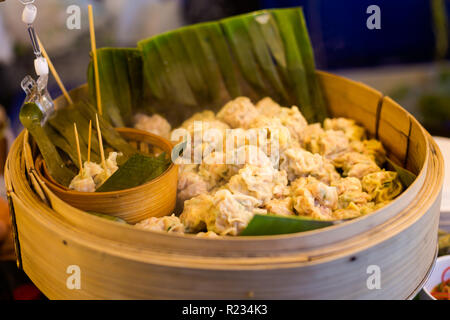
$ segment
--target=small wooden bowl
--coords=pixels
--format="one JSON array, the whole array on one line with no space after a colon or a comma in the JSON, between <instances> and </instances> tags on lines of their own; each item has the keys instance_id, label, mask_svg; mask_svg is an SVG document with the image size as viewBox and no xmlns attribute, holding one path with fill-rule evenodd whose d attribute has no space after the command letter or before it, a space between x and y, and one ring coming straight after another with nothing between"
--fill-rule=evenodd
<instances>
[{"instance_id":1,"label":"small wooden bowl","mask_svg":"<svg viewBox=\"0 0 450 320\"><path fill-rule=\"evenodd\" d=\"M122 219L133 224L150 217L158 217L171 214L176 204L176 198L178 171L177 166L172 163L169 167L163 174L147 183L136 187L123 190L107 192L82 192L71 190L59 184L49 174L44 163L42 156L38 156L35 163L35 167L38 174L50 189L60 198L71 205L81 210L111 215ZM150 146L156 147L164 151L170 156L172 145L169 141L159 136L140 130L128 128L118 128L117 130L127 141L132 142L137 145L141 151L148 150Z\"/></svg>"}]
</instances>

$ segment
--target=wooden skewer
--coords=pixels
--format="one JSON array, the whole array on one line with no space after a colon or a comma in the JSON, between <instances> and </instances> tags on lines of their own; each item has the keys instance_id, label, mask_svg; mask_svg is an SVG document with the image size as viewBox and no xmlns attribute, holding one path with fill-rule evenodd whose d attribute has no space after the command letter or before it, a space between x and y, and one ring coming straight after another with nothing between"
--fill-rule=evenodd
<instances>
[{"instance_id":1,"label":"wooden skewer","mask_svg":"<svg viewBox=\"0 0 450 320\"><path fill-rule=\"evenodd\" d=\"M79 173L81 174L83 169L82 161L81 156L80 146L78 134L77 129L76 123L74 123L74 128L76 143L78 159L80 171Z\"/></svg>"},{"instance_id":2,"label":"wooden skewer","mask_svg":"<svg viewBox=\"0 0 450 320\"><path fill-rule=\"evenodd\" d=\"M50 58L47 53L38 36L37 35L37 40L40 48L43 55L47 61L50 70L61 90L67 101L70 105L74 103L67 91L53 64L50 59Z\"/></svg>"},{"instance_id":3,"label":"wooden skewer","mask_svg":"<svg viewBox=\"0 0 450 320\"><path fill-rule=\"evenodd\" d=\"M88 138L88 147L87 162L90 162L91 147L91 143L92 127L92 122L90 119L89 123Z\"/></svg>"},{"instance_id":4,"label":"wooden skewer","mask_svg":"<svg viewBox=\"0 0 450 320\"><path fill-rule=\"evenodd\" d=\"M92 5L88 5L89 17L90 36L91 42L91 48L93 53L94 73L95 82L96 90L97 106L98 112L102 117L102 109L101 96L99 80L98 62L97 58L95 33L94 24Z\"/></svg>"},{"instance_id":5,"label":"wooden skewer","mask_svg":"<svg viewBox=\"0 0 450 320\"><path fill-rule=\"evenodd\" d=\"M106 165L104 153L102 138L101 132L99 124L98 116L96 113L96 122L98 138L99 142L101 158L101 161L103 169L106 170Z\"/></svg>"}]
</instances>

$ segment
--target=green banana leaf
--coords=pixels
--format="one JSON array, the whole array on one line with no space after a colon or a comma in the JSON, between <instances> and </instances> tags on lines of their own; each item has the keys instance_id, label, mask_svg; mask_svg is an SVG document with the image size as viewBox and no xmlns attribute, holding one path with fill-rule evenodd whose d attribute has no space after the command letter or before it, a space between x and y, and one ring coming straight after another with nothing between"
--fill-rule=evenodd
<instances>
[{"instance_id":1,"label":"green banana leaf","mask_svg":"<svg viewBox=\"0 0 450 320\"><path fill-rule=\"evenodd\" d=\"M408 170L396 164L391 160L387 158L386 157L387 165L387 169L393 171L397 172L399 178L402 184L405 189L409 187L415 180L416 179L416 175Z\"/></svg>"},{"instance_id":2,"label":"green banana leaf","mask_svg":"<svg viewBox=\"0 0 450 320\"><path fill-rule=\"evenodd\" d=\"M45 161L50 174L57 182L67 186L75 175L76 174L66 167L55 146L50 139L41 125L41 122L43 114L39 108L35 103L25 103L21 108L19 116L21 122L30 133L36 142Z\"/></svg>"},{"instance_id":3,"label":"green banana leaf","mask_svg":"<svg viewBox=\"0 0 450 320\"><path fill-rule=\"evenodd\" d=\"M69 156L77 167L78 163L75 146L75 136L72 124L77 123L81 154L83 162L87 160L88 136L88 131L89 121L92 120L91 153L91 161L100 162L100 156L99 145L95 129L95 117L97 111L94 106L87 101L80 100L71 105L56 111L54 115L50 118L44 126L45 130L52 138L53 143L69 155ZM109 147L118 152L122 152L123 156L118 159L120 165L138 151L124 140L109 122L101 116L99 116L99 122L104 142L105 148Z\"/></svg>"},{"instance_id":4,"label":"green banana leaf","mask_svg":"<svg viewBox=\"0 0 450 320\"><path fill-rule=\"evenodd\" d=\"M44 126L46 131L51 134L53 133L57 133L61 139L55 138L56 135L52 135L54 143L58 143L62 149L68 153L71 158L75 155L76 157L76 151L75 147L76 145L74 129L74 123L76 123L78 129L79 135L80 150L83 161L87 159L87 152L88 138L86 133L88 132L86 120L80 113L79 104L68 106L63 110L58 110L47 122ZM70 152L63 149L65 148L62 143L64 140L67 141L68 145L71 150ZM98 153L98 144L96 142L97 148L92 148L93 152L92 157L99 159L94 155ZM74 162L78 167L78 160Z\"/></svg>"},{"instance_id":5,"label":"green banana leaf","mask_svg":"<svg viewBox=\"0 0 450 320\"><path fill-rule=\"evenodd\" d=\"M333 225L334 223L330 221L323 221L313 220L306 217L294 216L290 217L270 214L264 215L256 214L249 223L247 227L241 232L240 236L251 236L274 235L285 234L309 231L312 230L327 227Z\"/></svg>"},{"instance_id":6,"label":"green banana leaf","mask_svg":"<svg viewBox=\"0 0 450 320\"><path fill-rule=\"evenodd\" d=\"M67 154L76 167L79 169L78 159L77 152L72 146L70 146L69 142L55 130L50 126L44 126L44 130L50 140L51 141L52 141L55 146Z\"/></svg>"},{"instance_id":7,"label":"green banana leaf","mask_svg":"<svg viewBox=\"0 0 450 320\"><path fill-rule=\"evenodd\" d=\"M79 101L74 104L58 110L53 115L43 126L42 123L42 112L35 103L25 103L22 107L20 113L20 120L34 138L45 161L48 169L53 178L62 185L68 186L75 174L66 164L61 156L64 152L72 162L74 166L79 167L77 152L75 148L75 135L72 124L77 123L78 130L81 156L83 161L87 160L88 132L88 127L89 119L95 121L96 110L92 105L85 101ZM120 166L131 157L138 152L135 148L125 141L109 122L100 116L99 121L106 147L122 153L124 155L117 159ZM91 138L91 161L100 162L99 149L99 144L95 132ZM60 156L58 149L63 152Z\"/></svg>"},{"instance_id":8,"label":"green banana leaf","mask_svg":"<svg viewBox=\"0 0 450 320\"><path fill-rule=\"evenodd\" d=\"M138 186L148 181L149 181L163 173L168 167L170 163L166 158L165 152L157 157L152 157L136 154L131 157L110 177L95 191L98 192L106 192L126 189Z\"/></svg>"},{"instance_id":9,"label":"green banana leaf","mask_svg":"<svg viewBox=\"0 0 450 320\"><path fill-rule=\"evenodd\" d=\"M245 14L216 21L192 25L139 41L136 49L110 48L98 49L98 57L102 103L110 120L115 126L129 124L131 114L139 110L163 115L174 125L178 125L189 116L206 108L216 111L229 100L243 94L255 101L269 95L281 104L286 106L297 105L309 122L322 121L328 114L321 87L315 73L314 57L302 9L297 7L288 9L264 10ZM88 70L88 81L91 97L96 98L92 62Z\"/></svg>"},{"instance_id":10,"label":"green banana leaf","mask_svg":"<svg viewBox=\"0 0 450 320\"><path fill-rule=\"evenodd\" d=\"M97 50L97 56L98 62L100 87L103 115L109 118L108 120L117 127L123 127L130 124L132 119L132 110L139 108L142 101L142 62L140 50L129 48L102 48ZM92 62L88 69L89 92L92 99L96 102L96 92Z\"/></svg>"},{"instance_id":11,"label":"green banana leaf","mask_svg":"<svg viewBox=\"0 0 450 320\"><path fill-rule=\"evenodd\" d=\"M123 153L122 157L118 158L118 165L122 164L138 151L123 138L114 128L109 121L102 116L98 116L101 132L105 147L110 147L115 151ZM74 104L74 108L78 110L82 117L78 120L85 126L86 130L78 131L84 141L88 141L88 124L91 119L93 128L94 131L97 111L96 107L87 101L81 101ZM97 138L94 139L95 134L93 132L92 139L92 148L91 152L98 152L99 148ZM66 111L61 111L70 117L72 113Z\"/></svg>"}]
</instances>

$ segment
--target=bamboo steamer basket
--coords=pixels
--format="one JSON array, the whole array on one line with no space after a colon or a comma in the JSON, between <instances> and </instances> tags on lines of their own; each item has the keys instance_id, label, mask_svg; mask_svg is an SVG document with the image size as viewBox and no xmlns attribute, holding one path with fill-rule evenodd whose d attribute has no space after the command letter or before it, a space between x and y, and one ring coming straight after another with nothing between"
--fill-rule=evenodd
<instances>
[{"instance_id":1,"label":"bamboo steamer basket","mask_svg":"<svg viewBox=\"0 0 450 320\"><path fill-rule=\"evenodd\" d=\"M5 175L9 198L12 206L18 264L45 295L52 299L244 299L411 299L421 287L433 265L437 250L437 235L443 175L443 161L440 151L430 136L412 116L391 99L364 85L332 74L318 72L332 115L349 117L364 125L368 131L383 142L390 158L417 174L417 180L394 201L378 211L351 221L323 229L296 234L254 237L224 237L208 239L193 236L151 232L105 220L72 207L57 197L24 161L24 132L17 138L9 155ZM72 264L79 267L80 289L67 289ZM380 288L369 289L371 267L379 270ZM72 96L87 95L85 86L72 92Z\"/></svg>"},{"instance_id":2,"label":"bamboo steamer basket","mask_svg":"<svg viewBox=\"0 0 450 320\"><path fill-rule=\"evenodd\" d=\"M75 207L82 210L115 216L133 224L145 219L152 217L158 217L171 214L175 208L176 200L178 169L176 165L171 164L165 172L156 178L142 185L136 187L123 190L108 192L96 192L88 193L69 190L55 181L45 169L45 163L40 155L36 160L35 165L36 173L55 195ZM128 141L134 144L143 152L147 153L153 146L171 155L172 144L168 140L153 134L140 130L128 128L120 128L116 130ZM26 158L25 161L34 162L34 157L29 153L25 153Z\"/></svg>"}]
</instances>

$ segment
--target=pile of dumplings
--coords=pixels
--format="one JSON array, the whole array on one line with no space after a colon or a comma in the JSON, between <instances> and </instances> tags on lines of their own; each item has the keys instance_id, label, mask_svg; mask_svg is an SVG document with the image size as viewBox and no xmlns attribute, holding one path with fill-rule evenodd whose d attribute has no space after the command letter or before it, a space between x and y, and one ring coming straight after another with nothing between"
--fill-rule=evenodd
<instances>
[{"instance_id":1,"label":"pile of dumplings","mask_svg":"<svg viewBox=\"0 0 450 320\"><path fill-rule=\"evenodd\" d=\"M225 104L217 114L209 110L193 115L180 126L194 138L200 120L203 132L209 128L223 132L223 136L231 134L237 137L249 137L255 130L264 129L269 138L276 136L276 145L272 143L268 148L261 148L258 139L244 139L235 143L232 150L217 150L215 142L205 142L193 148L214 149L199 163L179 163L178 198L181 214L157 218L152 218L139 222L136 227L157 231L180 233L193 233L200 237L237 236L243 231L255 214L273 214L285 216L303 216L318 220L328 221L355 218L369 213L386 205L401 193L403 188L396 172L383 169L386 158L386 153L381 143L374 139L369 139L364 128L347 118L328 118L322 123L308 124L297 106L283 107L267 97L254 104L248 97L239 97ZM150 117L140 113L136 118L136 127L169 138L173 132L167 120L156 114ZM243 159L240 163L227 164L226 158L231 151Z\"/></svg>"}]
</instances>

